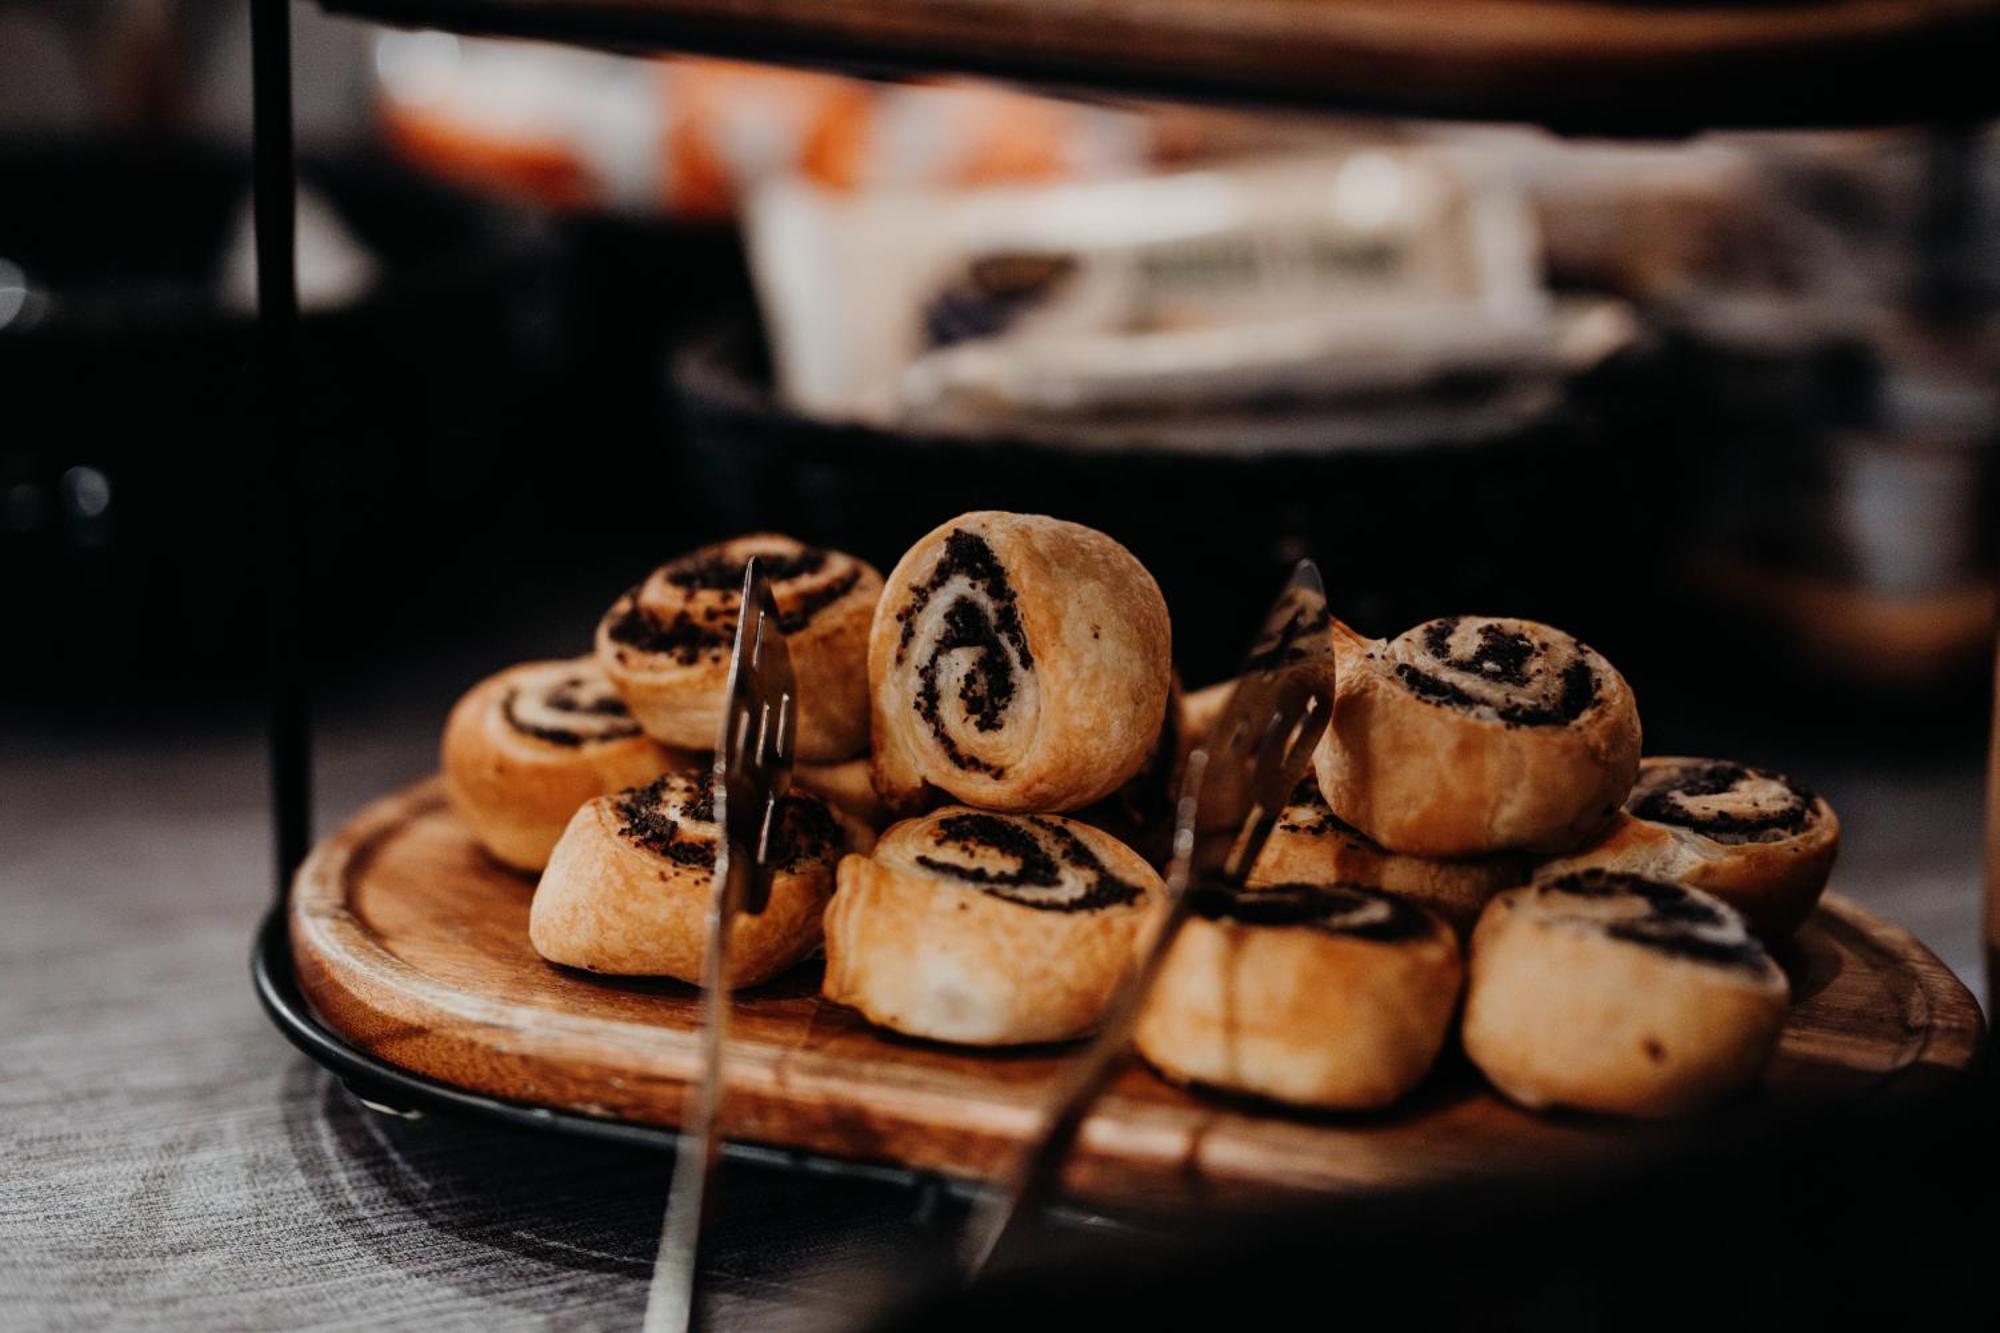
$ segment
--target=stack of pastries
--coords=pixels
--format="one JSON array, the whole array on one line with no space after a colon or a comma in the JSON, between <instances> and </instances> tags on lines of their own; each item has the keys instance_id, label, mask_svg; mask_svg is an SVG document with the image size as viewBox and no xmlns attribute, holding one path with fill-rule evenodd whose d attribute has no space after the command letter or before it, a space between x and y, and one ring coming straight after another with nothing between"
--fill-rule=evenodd
<instances>
[{"instance_id":1,"label":"stack of pastries","mask_svg":"<svg viewBox=\"0 0 2000 1333\"><path fill-rule=\"evenodd\" d=\"M824 950L824 997L905 1036L984 1048L1072 1040L1097 1026L1165 897L1152 849L1176 755L1199 742L1227 687L1180 694L1165 600L1140 561L1105 533L1049 517L977 511L924 535L884 578L864 561L766 533L706 547L663 565L615 601L599 623L593 657L517 666L475 686L454 710L443 741L446 793L465 826L498 862L540 875L530 914L531 943L549 962L606 973L699 979L717 835L708 770L746 560L765 558L799 682L799 771L783 810L771 907L735 924L733 985L757 986ZM1608 660L1559 629L1518 619L1456 616L1377 642L1333 622L1337 680L1327 734L1244 886L1200 885L1135 1034L1138 1053L1169 1080L1305 1108L1386 1108L1420 1085L1453 1034L1494 1087L1519 1104L1658 1116L1699 1109L1754 1080L1775 1044L1789 992L1767 949L1802 924L1823 891L1839 839L1833 810L1790 778L1721 760L1644 758L1633 692Z\"/></svg>"}]
</instances>

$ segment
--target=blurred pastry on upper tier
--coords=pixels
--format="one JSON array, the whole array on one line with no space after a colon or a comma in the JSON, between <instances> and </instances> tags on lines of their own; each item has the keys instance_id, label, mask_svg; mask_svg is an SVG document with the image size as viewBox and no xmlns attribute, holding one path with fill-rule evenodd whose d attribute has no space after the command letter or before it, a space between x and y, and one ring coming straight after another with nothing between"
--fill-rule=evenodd
<instances>
[{"instance_id":1,"label":"blurred pastry on upper tier","mask_svg":"<svg viewBox=\"0 0 2000 1333\"><path fill-rule=\"evenodd\" d=\"M1155 749L1173 685L1168 610L1154 580L1130 552L1100 531L1045 516L976 511L939 526L913 546L891 573L875 617L868 652L876 788L894 810L920 808L930 788L979 807L1014 811L1072 811L1105 798L1139 772Z\"/></svg>"},{"instance_id":2,"label":"blurred pastry on upper tier","mask_svg":"<svg viewBox=\"0 0 2000 1333\"><path fill-rule=\"evenodd\" d=\"M771 583L798 686L797 757L805 762L832 762L855 757L868 749L867 638L882 583L878 572L860 559L774 534L755 534L704 547L665 564L618 598L601 620L595 637L598 661L642 728L666 745L712 751L720 721L745 567L751 556L760 556Z\"/></svg>"},{"instance_id":3,"label":"blurred pastry on upper tier","mask_svg":"<svg viewBox=\"0 0 2000 1333\"><path fill-rule=\"evenodd\" d=\"M529 663L506 669L474 686L452 709L443 735L441 761L446 797L455 814L491 856L516 869L539 872L575 811L588 799L647 782L669 769L705 766L704 757L666 749L643 732L592 657Z\"/></svg>"},{"instance_id":4,"label":"blurred pastry on upper tier","mask_svg":"<svg viewBox=\"0 0 2000 1333\"><path fill-rule=\"evenodd\" d=\"M1682 757L1650 757L1642 760L1639 775L1622 811L1600 840L1579 852L1544 864L1536 876L1556 876L1591 867L1627 872L1689 885L1715 895L1743 914L1757 934L1768 941L1788 937L1810 916L1822 895L1837 853L1840 829L1835 813L1824 800L1788 776L1728 761Z\"/></svg>"},{"instance_id":5,"label":"blurred pastry on upper tier","mask_svg":"<svg viewBox=\"0 0 2000 1333\"><path fill-rule=\"evenodd\" d=\"M1510 850L1554 854L1569 852L1599 832L1615 816L1637 773L1641 734L1636 702L1623 677L1603 657L1565 632L1536 622L1509 618L1461 616L1433 620L1386 641L1369 641L1334 622L1338 670L1334 715L1314 759L1319 783L1330 808L1344 821L1391 851L1431 858L1469 857Z\"/></svg>"}]
</instances>

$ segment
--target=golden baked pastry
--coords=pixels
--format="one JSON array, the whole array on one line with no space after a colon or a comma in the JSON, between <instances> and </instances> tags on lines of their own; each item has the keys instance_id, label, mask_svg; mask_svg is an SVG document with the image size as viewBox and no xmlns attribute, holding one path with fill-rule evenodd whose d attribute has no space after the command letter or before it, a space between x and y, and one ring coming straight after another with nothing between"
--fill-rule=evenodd
<instances>
[{"instance_id":1,"label":"golden baked pastry","mask_svg":"<svg viewBox=\"0 0 2000 1333\"><path fill-rule=\"evenodd\" d=\"M1314 759L1321 789L1334 813L1387 849L1430 858L1465 857L1512 849L1553 854L1570 851L1606 826L1630 789L1639 762L1640 724L1633 693L1606 659L1561 630L1526 620L1463 616L1430 621L1388 641L1366 641L1336 622L1338 674L1334 715Z\"/></svg>"},{"instance_id":2,"label":"golden baked pastry","mask_svg":"<svg viewBox=\"0 0 2000 1333\"><path fill-rule=\"evenodd\" d=\"M1504 892L1488 906L1473 934L1463 1040L1468 1056L1505 1095L1530 1108L1558 1106L1637 1116L1664 1116L1697 1111L1755 1080L1775 1047L1789 998L1787 980L1732 907L1700 891L1634 875L1592 869Z\"/></svg>"},{"instance_id":3,"label":"golden baked pastry","mask_svg":"<svg viewBox=\"0 0 2000 1333\"><path fill-rule=\"evenodd\" d=\"M859 1009L872 1023L910 1035L969 1045L992 1046L1066 1040L1094 1028L1132 962L1136 937L1164 891L1158 877L1137 854L1095 828L1060 816L1001 814L953 806L890 827L869 856L848 856L839 865L838 891L826 913L826 969L823 989L827 999Z\"/></svg>"},{"instance_id":4,"label":"golden baked pastry","mask_svg":"<svg viewBox=\"0 0 2000 1333\"><path fill-rule=\"evenodd\" d=\"M820 796L837 811L872 830L880 830L893 820L873 788L872 759L864 755L856 758L832 763L801 763L795 766L794 784Z\"/></svg>"},{"instance_id":5,"label":"golden baked pastry","mask_svg":"<svg viewBox=\"0 0 2000 1333\"><path fill-rule=\"evenodd\" d=\"M1152 577L1124 547L1098 531L1044 516L980 512L953 519L921 539L893 569L875 618L868 651L876 788L891 807L903 812L921 806L927 784L969 804L1001 810L1064 811L1078 809L1110 794L1138 772L1153 751L1167 706L1172 673L1167 607Z\"/></svg>"},{"instance_id":6,"label":"golden baked pastry","mask_svg":"<svg viewBox=\"0 0 2000 1333\"><path fill-rule=\"evenodd\" d=\"M720 835L709 774L668 773L647 786L592 800L578 810L551 855L531 904L529 934L535 949L548 961L612 975L661 975L700 985ZM738 915L732 926L728 953L734 987L750 986L768 980L811 955L819 945L822 913L832 892L836 863L848 846L847 832L823 801L809 793L795 792L783 797L777 846L779 862L767 907L760 915Z\"/></svg>"},{"instance_id":7,"label":"golden baked pastry","mask_svg":"<svg viewBox=\"0 0 2000 1333\"><path fill-rule=\"evenodd\" d=\"M1362 886L1342 884L1282 884L1242 890L1200 885L1191 891L1190 917L1168 954L1134 1032L1138 1051L1171 1080L1248 1093L1304 1107L1358 1110L1388 1106L1413 1089L1431 1068L1446 1037L1464 975L1457 938L1439 919L1401 898Z\"/></svg>"},{"instance_id":8,"label":"golden baked pastry","mask_svg":"<svg viewBox=\"0 0 2000 1333\"><path fill-rule=\"evenodd\" d=\"M539 872L576 809L590 798L647 782L671 768L706 766L703 758L668 750L644 735L593 658L535 662L514 666L478 683L459 700L448 718L440 750L445 794L454 813L489 854L513 868Z\"/></svg>"},{"instance_id":9,"label":"golden baked pastry","mask_svg":"<svg viewBox=\"0 0 2000 1333\"><path fill-rule=\"evenodd\" d=\"M1485 905L1498 891L1524 883L1528 876L1526 859L1509 853L1457 860L1433 860L1390 852L1341 820L1327 805L1314 777L1308 775L1295 789L1250 873L1250 887L1285 883L1354 884L1387 891L1422 906L1444 920L1461 938L1469 932Z\"/></svg>"},{"instance_id":10,"label":"golden baked pastry","mask_svg":"<svg viewBox=\"0 0 2000 1333\"><path fill-rule=\"evenodd\" d=\"M1839 823L1828 803L1787 776L1726 761L1683 757L1652 757L1642 760L1639 776L1620 814L1599 841L1577 853L1543 865L1537 876L1556 876L1591 867L1627 872L1689 885L1715 895L1741 912L1759 936L1772 941L1789 936L1810 916L1824 890L1838 850Z\"/></svg>"},{"instance_id":11,"label":"golden baked pastry","mask_svg":"<svg viewBox=\"0 0 2000 1333\"><path fill-rule=\"evenodd\" d=\"M1235 679L1231 678L1182 695L1179 713L1179 726L1182 733L1181 746L1184 751L1193 747L1206 739L1226 706L1237 683Z\"/></svg>"},{"instance_id":12,"label":"golden baked pastry","mask_svg":"<svg viewBox=\"0 0 2000 1333\"><path fill-rule=\"evenodd\" d=\"M666 745L712 751L719 726L745 565L753 555L764 557L798 686L797 757L808 762L829 762L852 758L868 749L868 715L865 665L868 632L882 584L874 567L840 552L809 547L783 535L755 534L704 547L667 563L617 599L598 624L595 654L642 728Z\"/></svg>"},{"instance_id":13,"label":"golden baked pastry","mask_svg":"<svg viewBox=\"0 0 2000 1333\"><path fill-rule=\"evenodd\" d=\"M1182 775L1188 748L1182 726L1183 712L1181 693L1177 675L1171 684L1168 704L1156 744L1139 771L1110 795L1072 813L1072 817L1097 827L1133 850L1158 869L1170 858L1175 791Z\"/></svg>"}]
</instances>

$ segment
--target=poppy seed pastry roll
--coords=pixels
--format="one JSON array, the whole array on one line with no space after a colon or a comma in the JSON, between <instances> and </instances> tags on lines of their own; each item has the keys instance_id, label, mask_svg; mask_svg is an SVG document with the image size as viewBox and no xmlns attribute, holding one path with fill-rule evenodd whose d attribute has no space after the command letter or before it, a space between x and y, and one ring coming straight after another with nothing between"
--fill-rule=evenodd
<instances>
[{"instance_id":1,"label":"poppy seed pastry roll","mask_svg":"<svg viewBox=\"0 0 2000 1333\"><path fill-rule=\"evenodd\" d=\"M857 1009L873 1023L909 1035L968 1045L999 1046L1071 1039L1093 1030L1133 960L1136 937L1164 892L1157 875L1138 855L1094 827L1057 816L1003 814L950 807L890 827L869 856L849 856L839 864L838 891L826 913L825 997Z\"/></svg>"},{"instance_id":2,"label":"poppy seed pastry roll","mask_svg":"<svg viewBox=\"0 0 2000 1333\"><path fill-rule=\"evenodd\" d=\"M894 810L918 809L927 784L971 805L1003 810L1063 811L1079 809L1115 791L1144 766L1161 729L1173 676L1167 607L1152 577L1124 547L1096 530L1044 516L978 512L952 520L921 539L893 569L874 621L868 655L877 790Z\"/></svg>"},{"instance_id":3,"label":"poppy seed pastry roll","mask_svg":"<svg viewBox=\"0 0 2000 1333\"><path fill-rule=\"evenodd\" d=\"M690 749L713 749L719 725L745 566L752 556L763 557L798 684L797 757L824 763L852 758L868 748L868 714L865 664L868 632L882 584L875 568L844 553L805 546L789 537L759 533L704 547L667 563L618 598L597 626L595 647L600 663L642 727L664 744Z\"/></svg>"},{"instance_id":4,"label":"poppy seed pastry roll","mask_svg":"<svg viewBox=\"0 0 2000 1333\"><path fill-rule=\"evenodd\" d=\"M1680 757L1645 758L1624 809L1599 841L1582 851L1542 866L1537 877L1561 875L1593 866L1690 885L1713 894L1741 912L1758 935L1768 941L1789 937L1812 913L1826 885L1838 849L1839 823L1828 803L1787 776L1726 761Z\"/></svg>"},{"instance_id":5,"label":"poppy seed pastry roll","mask_svg":"<svg viewBox=\"0 0 2000 1333\"><path fill-rule=\"evenodd\" d=\"M538 953L551 962L607 974L668 976L697 985L701 980L719 836L710 774L670 773L643 787L592 800L577 811L551 855L531 903L529 936ZM811 955L819 944L821 916L833 888L835 864L847 848L847 833L823 801L813 795L796 792L783 797L776 848L779 866L764 913L736 917L728 949L734 987L766 981Z\"/></svg>"},{"instance_id":6,"label":"poppy seed pastry roll","mask_svg":"<svg viewBox=\"0 0 2000 1333\"><path fill-rule=\"evenodd\" d=\"M445 793L452 810L489 854L515 869L540 871L575 810L590 798L645 783L669 769L698 765L701 758L665 749L643 733L592 657L572 660L535 662L509 668L477 684L453 707L442 738L441 759Z\"/></svg>"},{"instance_id":7,"label":"poppy seed pastry roll","mask_svg":"<svg viewBox=\"0 0 2000 1333\"><path fill-rule=\"evenodd\" d=\"M1177 675L1170 684L1168 705L1154 749L1138 772L1117 790L1101 800L1072 813L1072 817L1098 828L1133 850L1157 869L1170 860L1176 784L1184 769L1187 752L1182 725L1182 698Z\"/></svg>"},{"instance_id":8,"label":"poppy seed pastry roll","mask_svg":"<svg viewBox=\"0 0 2000 1333\"><path fill-rule=\"evenodd\" d=\"M1444 920L1462 938L1469 933L1486 903L1499 891L1527 882L1527 862L1511 853L1459 860L1432 860L1389 852L1341 820L1328 806L1310 774L1296 788L1251 871L1248 882L1253 887L1283 883L1354 884L1386 891L1422 906Z\"/></svg>"},{"instance_id":9,"label":"poppy seed pastry roll","mask_svg":"<svg viewBox=\"0 0 2000 1333\"><path fill-rule=\"evenodd\" d=\"M1183 750L1190 749L1206 740L1227 704L1238 682L1234 677L1182 694L1179 720Z\"/></svg>"},{"instance_id":10,"label":"poppy seed pastry roll","mask_svg":"<svg viewBox=\"0 0 2000 1333\"><path fill-rule=\"evenodd\" d=\"M1457 938L1440 920L1408 901L1364 886L1341 884L1280 884L1240 890L1205 884L1192 889L1189 919L1168 954L1134 1032L1138 1051L1170 1080L1247 1093L1303 1107L1362 1111L1391 1105L1422 1081L1443 1046L1464 977Z\"/></svg>"},{"instance_id":11,"label":"poppy seed pastry roll","mask_svg":"<svg viewBox=\"0 0 2000 1333\"><path fill-rule=\"evenodd\" d=\"M1634 875L1592 869L1505 892L1490 904L1473 933L1463 1039L1467 1054L1501 1092L1528 1108L1561 1107L1656 1118L1695 1111L1745 1087L1758 1075L1775 1047L1789 998L1787 980L1732 907L1697 890Z\"/></svg>"},{"instance_id":12,"label":"poppy seed pastry roll","mask_svg":"<svg viewBox=\"0 0 2000 1333\"><path fill-rule=\"evenodd\" d=\"M1433 620L1388 641L1368 641L1335 624L1338 673L1334 711L1314 761L1321 789L1334 813L1387 849L1430 858L1470 857L1508 849L1554 854L1570 851L1607 825L1631 787L1639 760L1640 723L1633 695L1621 675L1602 656L1560 630L1529 620L1466 616Z\"/></svg>"},{"instance_id":13,"label":"poppy seed pastry roll","mask_svg":"<svg viewBox=\"0 0 2000 1333\"><path fill-rule=\"evenodd\" d=\"M818 795L837 811L872 830L880 830L892 820L873 787L872 761L866 755L835 763L817 764L801 763L794 768L794 784Z\"/></svg>"}]
</instances>

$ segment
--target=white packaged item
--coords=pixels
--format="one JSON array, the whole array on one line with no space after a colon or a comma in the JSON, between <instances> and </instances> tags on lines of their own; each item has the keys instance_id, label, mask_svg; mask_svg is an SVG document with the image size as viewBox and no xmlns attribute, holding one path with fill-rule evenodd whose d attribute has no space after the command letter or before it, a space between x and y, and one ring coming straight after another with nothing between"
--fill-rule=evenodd
<instances>
[{"instance_id":1,"label":"white packaged item","mask_svg":"<svg viewBox=\"0 0 2000 1333\"><path fill-rule=\"evenodd\" d=\"M769 187L755 195L747 217L751 255L782 396L796 409L817 417L891 425L934 414L947 399L974 397L1007 411L1045 413L1204 408L1277 395L1325 396L1421 382L1441 366L1537 359L1559 338L1542 284L1534 229L1520 196L1503 182L1481 178L1446 151L1375 149L1112 182L954 192L880 191L840 197L798 182Z\"/></svg>"}]
</instances>

